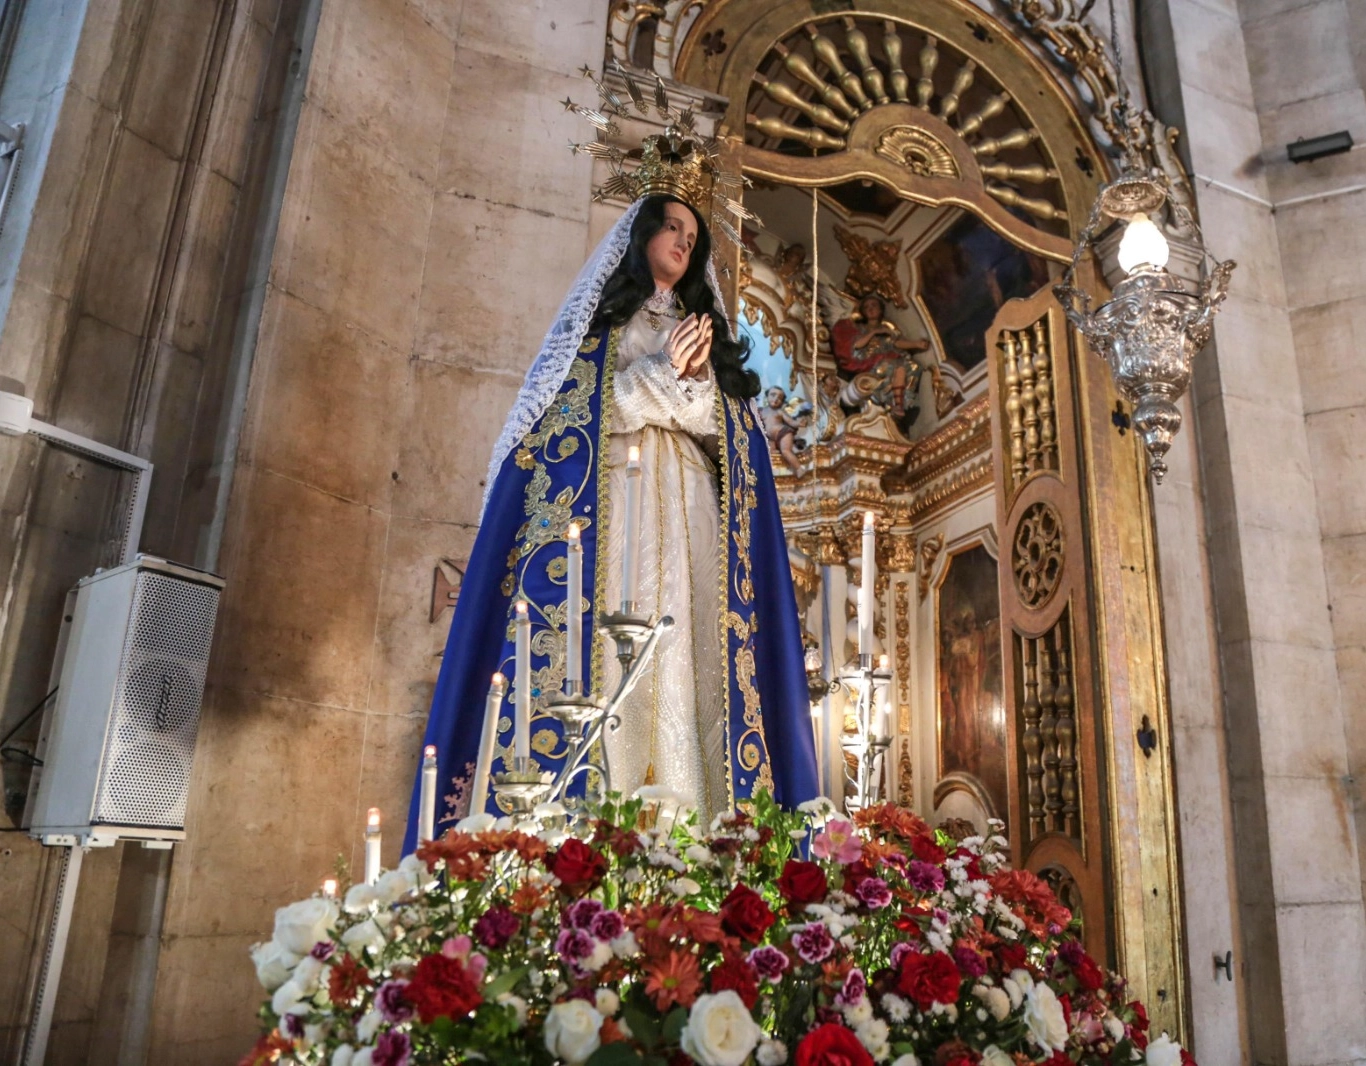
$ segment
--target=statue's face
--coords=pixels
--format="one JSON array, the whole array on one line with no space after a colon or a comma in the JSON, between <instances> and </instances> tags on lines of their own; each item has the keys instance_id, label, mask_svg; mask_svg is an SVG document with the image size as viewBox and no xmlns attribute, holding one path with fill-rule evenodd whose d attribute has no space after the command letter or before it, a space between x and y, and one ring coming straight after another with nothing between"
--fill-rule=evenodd
<instances>
[{"instance_id":1,"label":"statue's face","mask_svg":"<svg viewBox=\"0 0 1366 1066\"><path fill-rule=\"evenodd\" d=\"M769 406L774 408L778 408L782 406L786 399L784 390L777 387L772 387L767 391L766 396Z\"/></svg>"},{"instance_id":2,"label":"statue's face","mask_svg":"<svg viewBox=\"0 0 1366 1066\"><path fill-rule=\"evenodd\" d=\"M861 303L860 310L867 321L875 323L882 321L885 310L882 300L875 296L865 297Z\"/></svg>"},{"instance_id":3,"label":"statue's face","mask_svg":"<svg viewBox=\"0 0 1366 1066\"><path fill-rule=\"evenodd\" d=\"M647 256L654 280L661 286L672 287L682 278L688 267L697 238L697 221L691 210L682 203L671 201L664 204L665 219L663 226L647 245Z\"/></svg>"}]
</instances>

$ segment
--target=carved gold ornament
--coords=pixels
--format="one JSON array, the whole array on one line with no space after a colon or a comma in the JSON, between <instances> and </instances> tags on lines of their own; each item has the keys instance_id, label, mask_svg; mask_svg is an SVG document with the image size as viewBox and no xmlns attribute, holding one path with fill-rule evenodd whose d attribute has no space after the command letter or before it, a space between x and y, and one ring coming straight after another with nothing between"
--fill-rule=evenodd
<instances>
[{"instance_id":1,"label":"carved gold ornament","mask_svg":"<svg viewBox=\"0 0 1366 1066\"><path fill-rule=\"evenodd\" d=\"M1012 550L1012 565L1016 590L1023 605L1033 609L1041 608L1049 602L1058 587L1064 565L1064 549L1061 517L1050 504L1040 501L1031 505L1022 517L1017 527Z\"/></svg>"},{"instance_id":2,"label":"carved gold ornament","mask_svg":"<svg viewBox=\"0 0 1366 1066\"><path fill-rule=\"evenodd\" d=\"M951 152L940 140L924 130L909 126L894 126L880 136L875 149L876 153L893 162L906 167L919 176L958 179L960 175Z\"/></svg>"},{"instance_id":3,"label":"carved gold ornament","mask_svg":"<svg viewBox=\"0 0 1366 1066\"><path fill-rule=\"evenodd\" d=\"M837 240L851 265L845 279L845 290L858 297L876 295L900 308L908 307L908 302L897 274L902 248L902 240L871 241L836 223L834 230Z\"/></svg>"}]
</instances>

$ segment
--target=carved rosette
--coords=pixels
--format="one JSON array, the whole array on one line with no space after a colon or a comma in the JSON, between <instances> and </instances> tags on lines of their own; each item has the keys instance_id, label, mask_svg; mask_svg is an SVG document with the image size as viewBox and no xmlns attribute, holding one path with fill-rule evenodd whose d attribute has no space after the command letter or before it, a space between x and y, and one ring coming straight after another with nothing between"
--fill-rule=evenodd
<instances>
[{"instance_id":1,"label":"carved rosette","mask_svg":"<svg viewBox=\"0 0 1366 1066\"><path fill-rule=\"evenodd\" d=\"M925 130L909 126L895 126L882 133L875 148L877 154L910 170L921 177L958 179L960 174L952 153L944 143Z\"/></svg>"},{"instance_id":2,"label":"carved rosette","mask_svg":"<svg viewBox=\"0 0 1366 1066\"><path fill-rule=\"evenodd\" d=\"M1018 524L1012 548L1012 567L1016 590L1021 602L1028 608L1039 609L1048 603L1058 588L1064 564L1064 549L1062 519L1048 502L1039 501L1029 507Z\"/></svg>"}]
</instances>

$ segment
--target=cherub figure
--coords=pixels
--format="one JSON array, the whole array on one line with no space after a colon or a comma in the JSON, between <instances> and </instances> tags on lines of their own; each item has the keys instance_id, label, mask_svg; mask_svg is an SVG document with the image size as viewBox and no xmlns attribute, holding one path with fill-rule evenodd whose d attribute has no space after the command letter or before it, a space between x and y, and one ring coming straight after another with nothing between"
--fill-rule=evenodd
<instances>
[{"instance_id":1,"label":"cherub figure","mask_svg":"<svg viewBox=\"0 0 1366 1066\"><path fill-rule=\"evenodd\" d=\"M759 417L765 436L778 450L781 457L790 470L796 474L800 468L797 452L796 432L805 424L786 410L786 391L777 385L766 390L764 406L759 409Z\"/></svg>"}]
</instances>

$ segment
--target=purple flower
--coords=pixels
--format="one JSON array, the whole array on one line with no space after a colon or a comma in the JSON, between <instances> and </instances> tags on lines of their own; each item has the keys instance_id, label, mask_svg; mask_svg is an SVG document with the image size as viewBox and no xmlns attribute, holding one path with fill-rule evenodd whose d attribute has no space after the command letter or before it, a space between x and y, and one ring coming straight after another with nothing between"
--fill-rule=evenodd
<instances>
[{"instance_id":1,"label":"purple flower","mask_svg":"<svg viewBox=\"0 0 1366 1066\"><path fill-rule=\"evenodd\" d=\"M596 900L586 898L577 901L568 908L565 915L566 924L570 927L576 929L589 929L595 917L604 910L603 904Z\"/></svg>"},{"instance_id":2,"label":"purple flower","mask_svg":"<svg viewBox=\"0 0 1366 1066\"><path fill-rule=\"evenodd\" d=\"M283 1018L285 1034L293 1038L303 1037L304 1033L304 1021L302 1017L288 1012Z\"/></svg>"},{"instance_id":3,"label":"purple flower","mask_svg":"<svg viewBox=\"0 0 1366 1066\"><path fill-rule=\"evenodd\" d=\"M406 1033L389 1030L382 1034L377 1040L371 1060L373 1066L408 1066L411 1047L409 1038Z\"/></svg>"},{"instance_id":4,"label":"purple flower","mask_svg":"<svg viewBox=\"0 0 1366 1066\"><path fill-rule=\"evenodd\" d=\"M790 967L790 962L786 954L777 947L766 945L755 949L749 953L748 960L758 974L772 983L779 982L783 973Z\"/></svg>"},{"instance_id":5,"label":"purple flower","mask_svg":"<svg viewBox=\"0 0 1366 1066\"><path fill-rule=\"evenodd\" d=\"M1057 948L1057 955L1072 968L1078 965L1085 956L1085 952L1081 944L1076 941L1066 941Z\"/></svg>"},{"instance_id":6,"label":"purple flower","mask_svg":"<svg viewBox=\"0 0 1366 1066\"><path fill-rule=\"evenodd\" d=\"M982 976L986 972L987 966L985 958L974 949L964 944L961 944L953 949L952 955L960 971L966 976L974 978Z\"/></svg>"},{"instance_id":7,"label":"purple flower","mask_svg":"<svg viewBox=\"0 0 1366 1066\"><path fill-rule=\"evenodd\" d=\"M880 909L886 907L892 901L892 894L889 886L885 880L876 876L864 878L859 882L854 893L856 897L871 909Z\"/></svg>"},{"instance_id":8,"label":"purple flower","mask_svg":"<svg viewBox=\"0 0 1366 1066\"><path fill-rule=\"evenodd\" d=\"M481 944L494 949L502 948L520 928L520 919L507 908L495 907L485 912L475 923L473 927L474 936Z\"/></svg>"},{"instance_id":9,"label":"purple flower","mask_svg":"<svg viewBox=\"0 0 1366 1066\"><path fill-rule=\"evenodd\" d=\"M611 941L622 935L625 930L625 924L620 913L614 910L605 910L595 916L592 920L590 929L593 935L602 941Z\"/></svg>"},{"instance_id":10,"label":"purple flower","mask_svg":"<svg viewBox=\"0 0 1366 1066\"><path fill-rule=\"evenodd\" d=\"M819 963L828 957L834 950L834 942L826 926L819 922L812 922L800 929L793 937L793 943L799 957L804 961L811 964Z\"/></svg>"},{"instance_id":11,"label":"purple flower","mask_svg":"<svg viewBox=\"0 0 1366 1066\"><path fill-rule=\"evenodd\" d=\"M320 961L325 961L331 957L335 950L335 945L327 941L319 941L313 947L309 953L311 957Z\"/></svg>"},{"instance_id":12,"label":"purple flower","mask_svg":"<svg viewBox=\"0 0 1366 1066\"><path fill-rule=\"evenodd\" d=\"M947 926L950 921L950 915L948 911L942 908L935 908L932 913L933 920Z\"/></svg>"},{"instance_id":13,"label":"purple flower","mask_svg":"<svg viewBox=\"0 0 1366 1066\"><path fill-rule=\"evenodd\" d=\"M914 860L909 863L906 873L907 882L915 889L923 893L938 892L944 887L944 875L942 870L935 865L918 860Z\"/></svg>"},{"instance_id":14,"label":"purple flower","mask_svg":"<svg viewBox=\"0 0 1366 1066\"><path fill-rule=\"evenodd\" d=\"M912 945L906 942L900 942L892 947L889 960L892 969L897 970L904 955L909 951L913 950Z\"/></svg>"},{"instance_id":15,"label":"purple flower","mask_svg":"<svg viewBox=\"0 0 1366 1066\"><path fill-rule=\"evenodd\" d=\"M595 944L594 938L588 933L580 929L565 929L559 934L555 947L561 957L572 964L587 958L592 954Z\"/></svg>"},{"instance_id":16,"label":"purple flower","mask_svg":"<svg viewBox=\"0 0 1366 1066\"><path fill-rule=\"evenodd\" d=\"M853 1007L863 999L867 991L867 983L863 973L856 967L849 972L840 991L835 998L836 1005Z\"/></svg>"},{"instance_id":17,"label":"purple flower","mask_svg":"<svg viewBox=\"0 0 1366 1066\"><path fill-rule=\"evenodd\" d=\"M398 1023L406 1021L414 1015L414 1008L405 993L409 982L403 979L391 979L380 985L376 992L375 1001L376 1007L387 1022Z\"/></svg>"}]
</instances>

